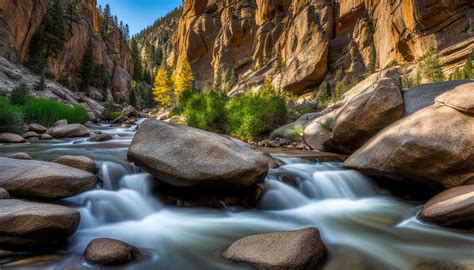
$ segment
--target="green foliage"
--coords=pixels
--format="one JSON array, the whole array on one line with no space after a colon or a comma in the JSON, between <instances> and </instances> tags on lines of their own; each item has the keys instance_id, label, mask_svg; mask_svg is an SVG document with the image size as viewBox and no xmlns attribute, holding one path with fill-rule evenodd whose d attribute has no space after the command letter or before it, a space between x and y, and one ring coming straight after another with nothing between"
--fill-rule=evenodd
<instances>
[{"instance_id":1,"label":"green foliage","mask_svg":"<svg viewBox=\"0 0 474 270\"><path fill-rule=\"evenodd\" d=\"M55 122L62 119L67 119L69 123L80 123L82 124L91 119L85 108L79 105L73 106L68 105L60 103L56 101L47 99L39 98L31 98L25 105L21 107L24 117L25 122L30 123L37 123L46 126L51 126Z\"/></svg>"},{"instance_id":2,"label":"green foliage","mask_svg":"<svg viewBox=\"0 0 474 270\"><path fill-rule=\"evenodd\" d=\"M301 140L303 136L304 129L305 128L301 126L297 126L289 130L289 139L296 142Z\"/></svg>"},{"instance_id":3,"label":"green foliage","mask_svg":"<svg viewBox=\"0 0 474 270\"><path fill-rule=\"evenodd\" d=\"M226 97L220 94L216 91L213 90L207 93L201 93L192 95L190 98L187 98L183 105L183 111L182 115L187 118L189 126L217 132L224 132L225 117L225 111Z\"/></svg>"},{"instance_id":4,"label":"green foliage","mask_svg":"<svg viewBox=\"0 0 474 270\"><path fill-rule=\"evenodd\" d=\"M134 61L134 72L133 76L134 80L138 81L142 81L143 79L143 72L142 61L138 44L137 40L134 37L130 42L130 49L131 49Z\"/></svg>"},{"instance_id":5,"label":"green foliage","mask_svg":"<svg viewBox=\"0 0 474 270\"><path fill-rule=\"evenodd\" d=\"M226 94L230 92L233 87L237 84L237 79L234 70L227 69L224 74L224 78L223 93Z\"/></svg>"},{"instance_id":6,"label":"green foliage","mask_svg":"<svg viewBox=\"0 0 474 270\"><path fill-rule=\"evenodd\" d=\"M428 50L419 60L418 66L421 71L421 76L425 79L430 82L437 82L444 81L444 76L440 62L438 52L434 47L430 47Z\"/></svg>"},{"instance_id":7,"label":"green foliage","mask_svg":"<svg viewBox=\"0 0 474 270\"><path fill-rule=\"evenodd\" d=\"M451 74L449 79L452 80L461 80L474 79L474 75L472 65L472 56L469 56L465 64L462 69L457 69Z\"/></svg>"},{"instance_id":8,"label":"green foliage","mask_svg":"<svg viewBox=\"0 0 474 270\"><path fill-rule=\"evenodd\" d=\"M408 75L405 75L401 77L402 83L402 87L405 89L409 89L414 87L415 85L416 87L416 82L413 78Z\"/></svg>"},{"instance_id":9,"label":"green foliage","mask_svg":"<svg viewBox=\"0 0 474 270\"><path fill-rule=\"evenodd\" d=\"M33 35L29 51L29 59L27 64L34 72L39 73L43 71L47 63L47 59L50 57L56 57L60 51L64 48L65 39L64 22L64 13L59 3L59 0L55 0L49 8L37 32Z\"/></svg>"},{"instance_id":10,"label":"green foliage","mask_svg":"<svg viewBox=\"0 0 474 270\"><path fill-rule=\"evenodd\" d=\"M106 103L103 113L102 111L101 119L105 121L112 121L116 119L121 116L121 112L119 111L118 111L113 102L110 101Z\"/></svg>"},{"instance_id":11,"label":"green foliage","mask_svg":"<svg viewBox=\"0 0 474 270\"><path fill-rule=\"evenodd\" d=\"M138 107L137 94L135 90L136 89L132 89L129 96L129 104L136 108Z\"/></svg>"},{"instance_id":12,"label":"green foliage","mask_svg":"<svg viewBox=\"0 0 474 270\"><path fill-rule=\"evenodd\" d=\"M17 106L11 105L7 99L1 98L0 101L0 132L7 132L18 133L22 131L24 125L23 118L21 111Z\"/></svg>"},{"instance_id":13,"label":"green foliage","mask_svg":"<svg viewBox=\"0 0 474 270\"><path fill-rule=\"evenodd\" d=\"M192 70L190 64L187 59L181 64L181 65L173 78L174 87L175 91L175 96L179 97L182 93L193 90L194 78Z\"/></svg>"},{"instance_id":14,"label":"green foliage","mask_svg":"<svg viewBox=\"0 0 474 270\"><path fill-rule=\"evenodd\" d=\"M328 131L331 131L331 121L329 120L324 121L326 122L320 123L320 124L322 128Z\"/></svg>"},{"instance_id":15,"label":"green foliage","mask_svg":"<svg viewBox=\"0 0 474 270\"><path fill-rule=\"evenodd\" d=\"M160 67L157 73L154 84L153 91L154 100L161 105L167 107L171 106L175 102L174 89L173 82L171 77L171 73L166 64L167 63L163 63Z\"/></svg>"},{"instance_id":16,"label":"green foliage","mask_svg":"<svg viewBox=\"0 0 474 270\"><path fill-rule=\"evenodd\" d=\"M226 105L226 110L227 132L234 136L244 140L248 140L268 133L285 123L288 111L286 104L286 98L282 95L275 92L263 92L259 94L251 95L239 96L229 100Z\"/></svg>"},{"instance_id":17,"label":"green foliage","mask_svg":"<svg viewBox=\"0 0 474 270\"><path fill-rule=\"evenodd\" d=\"M26 83L20 83L19 85L14 88L13 89L10 96L10 103L13 105L25 105L30 97L30 89Z\"/></svg>"}]
</instances>

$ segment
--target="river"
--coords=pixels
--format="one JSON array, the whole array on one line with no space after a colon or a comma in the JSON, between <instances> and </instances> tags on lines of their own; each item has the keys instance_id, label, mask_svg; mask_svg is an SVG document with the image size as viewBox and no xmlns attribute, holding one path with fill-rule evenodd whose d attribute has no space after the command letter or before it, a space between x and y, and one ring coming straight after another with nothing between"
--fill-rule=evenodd
<instances>
[{"instance_id":1,"label":"river","mask_svg":"<svg viewBox=\"0 0 474 270\"><path fill-rule=\"evenodd\" d=\"M9 261L0 268L43 269L94 269L82 260L81 255L90 240L100 237L107 237L121 240L141 248L143 254L137 262L128 266L129 269L248 269L246 265L230 263L220 258L220 251L232 242L246 235L265 232L294 230L314 226L320 229L322 239L329 248L329 257L322 269L463 269L474 264L474 234L423 223L415 217L424 203L409 201L395 196L375 184L370 178L336 163L320 163L283 154L272 154L282 166L271 170L263 183L264 192L256 210L189 208L163 205L152 193L155 181L152 177L126 160L126 153L134 133L134 128L127 129L98 126L94 129L114 136L112 141L93 143L84 139L68 140L39 141L21 145L0 146L0 155L5 156L17 152L26 152L35 159L51 161L62 155L85 155L94 159L100 168L99 174L103 181L96 189L64 200L64 204L76 208L81 214L81 222L78 230L58 254L44 255ZM296 187L285 184L281 179L289 174L296 182Z\"/></svg>"}]
</instances>

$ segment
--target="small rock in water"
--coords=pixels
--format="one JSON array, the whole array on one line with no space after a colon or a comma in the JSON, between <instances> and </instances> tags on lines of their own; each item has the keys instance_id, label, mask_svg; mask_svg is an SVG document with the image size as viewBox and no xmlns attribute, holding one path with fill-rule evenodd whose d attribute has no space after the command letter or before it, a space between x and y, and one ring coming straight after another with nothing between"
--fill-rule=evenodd
<instances>
[{"instance_id":1,"label":"small rock in water","mask_svg":"<svg viewBox=\"0 0 474 270\"><path fill-rule=\"evenodd\" d=\"M65 165L70 167L75 168L95 174L97 170L97 169L94 162L91 158L84 156L77 156L67 155L59 158L54 161L54 163Z\"/></svg>"},{"instance_id":2,"label":"small rock in water","mask_svg":"<svg viewBox=\"0 0 474 270\"><path fill-rule=\"evenodd\" d=\"M95 135L88 139L89 141L94 142L99 142L108 141L113 139L111 135L107 134L99 134Z\"/></svg>"},{"instance_id":3,"label":"small rock in water","mask_svg":"<svg viewBox=\"0 0 474 270\"><path fill-rule=\"evenodd\" d=\"M23 137L16 134L10 133L0 133L0 143L23 143L26 141Z\"/></svg>"},{"instance_id":4,"label":"small rock in water","mask_svg":"<svg viewBox=\"0 0 474 270\"><path fill-rule=\"evenodd\" d=\"M6 190L2 188L0 188L0 199L9 199L10 197L10 196L7 190Z\"/></svg>"},{"instance_id":5,"label":"small rock in water","mask_svg":"<svg viewBox=\"0 0 474 270\"><path fill-rule=\"evenodd\" d=\"M47 128L41 125L37 124L31 124L28 129L30 131L38 133L38 134L42 134L46 132L47 130Z\"/></svg>"},{"instance_id":6,"label":"small rock in water","mask_svg":"<svg viewBox=\"0 0 474 270\"><path fill-rule=\"evenodd\" d=\"M443 226L447 226L459 224L474 224L474 185L467 185L446 190L437 195L426 203L420 214L420 218Z\"/></svg>"},{"instance_id":7,"label":"small rock in water","mask_svg":"<svg viewBox=\"0 0 474 270\"><path fill-rule=\"evenodd\" d=\"M23 133L23 138L30 140L38 140L40 136L38 133L31 131L29 131L24 134Z\"/></svg>"},{"instance_id":8,"label":"small rock in water","mask_svg":"<svg viewBox=\"0 0 474 270\"><path fill-rule=\"evenodd\" d=\"M43 140L52 140L53 138L50 134L46 133L42 134L41 133L40 139Z\"/></svg>"},{"instance_id":9,"label":"small rock in water","mask_svg":"<svg viewBox=\"0 0 474 270\"><path fill-rule=\"evenodd\" d=\"M13 159L26 160L33 160L31 156L26 153L22 152L18 152L20 153L16 153L9 156L9 158Z\"/></svg>"},{"instance_id":10,"label":"small rock in water","mask_svg":"<svg viewBox=\"0 0 474 270\"><path fill-rule=\"evenodd\" d=\"M316 228L307 228L302 230L286 232L275 232L248 236L238 240L231 244L221 255L225 258L234 261L248 263L259 269L286 269L290 270L317 269L325 259L327 254L327 248L320 238L319 230Z\"/></svg>"},{"instance_id":11,"label":"small rock in water","mask_svg":"<svg viewBox=\"0 0 474 270\"><path fill-rule=\"evenodd\" d=\"M55 138L66 138L85 137L89 137L90 133L88 128L83 125L79 124L70 124L68 125L60 126L52 128L51 133L51 135Z\"/></svg>"},{"instance_id":12,"label":"small rock in water","mask_svg":"<svg viewBox=\"0 0 474 270\"><path fill-rule=\"evenodd\" d=\"M136 259L140 253L139 249L121 241L112 239L103 238L99 238L91 241L86 248L84 252L84 256L87 261L92 264L105 266L108 265L119 265L128 263Z\"/></svg>"}]
</instances>

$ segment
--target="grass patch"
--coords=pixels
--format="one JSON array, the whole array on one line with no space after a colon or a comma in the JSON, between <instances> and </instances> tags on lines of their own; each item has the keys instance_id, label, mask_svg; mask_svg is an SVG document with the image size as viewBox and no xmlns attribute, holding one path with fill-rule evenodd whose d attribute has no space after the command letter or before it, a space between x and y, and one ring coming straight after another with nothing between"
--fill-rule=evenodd
<instances>
[{"instance_id":1,"label":"grass patch","mask_svg":"<svg viewBox=\"0 0 474 270\"><path fill-rule=\"evenodd\" d=\"M190 96L183 105L183 109L182 116L187 117L188 125L197 128L219 132L225 132L225 111L226 97L214 91L210 91L209 93L197 94Z\"/></svg>"},{"instance_id":2,"label":"grass patch","mask_svg":"<svg viewBox=\"0 0 474 270\"><path fill-rule=\"evenodd\" d=\"M17 106L11 105L7 99L1 98L0 101L0 132L5 132L20 133L24 126L23 116L21 110Z\"/></svg>"},{"instance_id":3,"label":"grass patch","mask_svg":"<svg viewBox=\"0 0 474 270\"><path fill-rule=\"evenodd\" d=\"M79 105L71 106L57 102L53 100L46 99L40 98L29 98L28 102L22 107L24 117L24 121L28 123L37 123L46 126L51 126L55 122L62 119L67 119L69 123L80 123L82 124L90 120L90 117L85 108Z\"/></svg>"},{"instance_id":4,"label":"grass patch","mask_svg":"<svg viewBox=\"0 0 474 270\"><path fill-rule=\"evenodd\" d=\"M116 119L121 116L121 112L117 110L118 109L114 106L113 102L107 102L105 106L104 110L101 115L101 119L105 121L112 121Z\"/></svg>"}]
</instances>

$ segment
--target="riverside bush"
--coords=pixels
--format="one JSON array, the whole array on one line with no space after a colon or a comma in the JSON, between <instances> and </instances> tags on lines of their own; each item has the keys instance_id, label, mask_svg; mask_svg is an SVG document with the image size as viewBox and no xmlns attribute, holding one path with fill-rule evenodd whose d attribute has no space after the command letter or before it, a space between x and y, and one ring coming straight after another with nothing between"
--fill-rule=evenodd
<instances>
[{"instance_id":1,"label":"riverside bush","mask_svg":"<svg viewBox=\"0 0 474 270\"><path fill-rule=\"evenodd\" d=\"M105 121L112 121L116 119L121 116L121 112L117 110L113 103L114 102L107 102L105 106L103 113L102 111L101 119Z\"/></svg>"},{"instance_id":2,"label":"riverside bush","mask_svg":"<svg viewBox=\"0 0 474 270\"><path fill-rule=\"evenodd\" d=\"M66 105L53 100L46 99L40 98L30 98L26 104L21 107L24 116L24 120L28 123L36 123L47 126L51 126L55 122L62 119L67 119L69 123L80 123L82 124L91 119L85 108L79 105L73 106Z\"/></svg>"},{"instance_id":3,"label":"riverside bush","mask_svg":"<svg viewBox=\"0 0 474 270\"><path fill-rule=\"evenodd\" d=\"M31 92L27 84L26 83L22 83L12 89L10 96L10 103L13 105L22 105L26 104L30 96L30 92Z\"/></svg>"},{"instance_id":4,"label":"riverside bush","mask_svg":"<svg viewBox=\"0 0 474 270\"><path fill-rule=\"evenodd\" d=\"M253 138L268 134L274 129L285 124L288 113L286 96L271 89L271 91L265 90L258 94L249 94L232 98L228 98L216 90L212 90L200 93L184 92L180 99L179 105L174 112L178 113L187 118L189 126L220 133L226 133L243 140L249 140Z\"/></svg>"},{"instance_id":5,"label":"riverside bush","mask_svg":"<svg viewBox=\"0 0 474 270\"><path fill-rule=\"evenodd\" d=\"M22 112L17 106L11 105L7 99L0 99L0 132L7 132L18 133L22 131L24 125Z\"/></svg>"}]
</instances>

